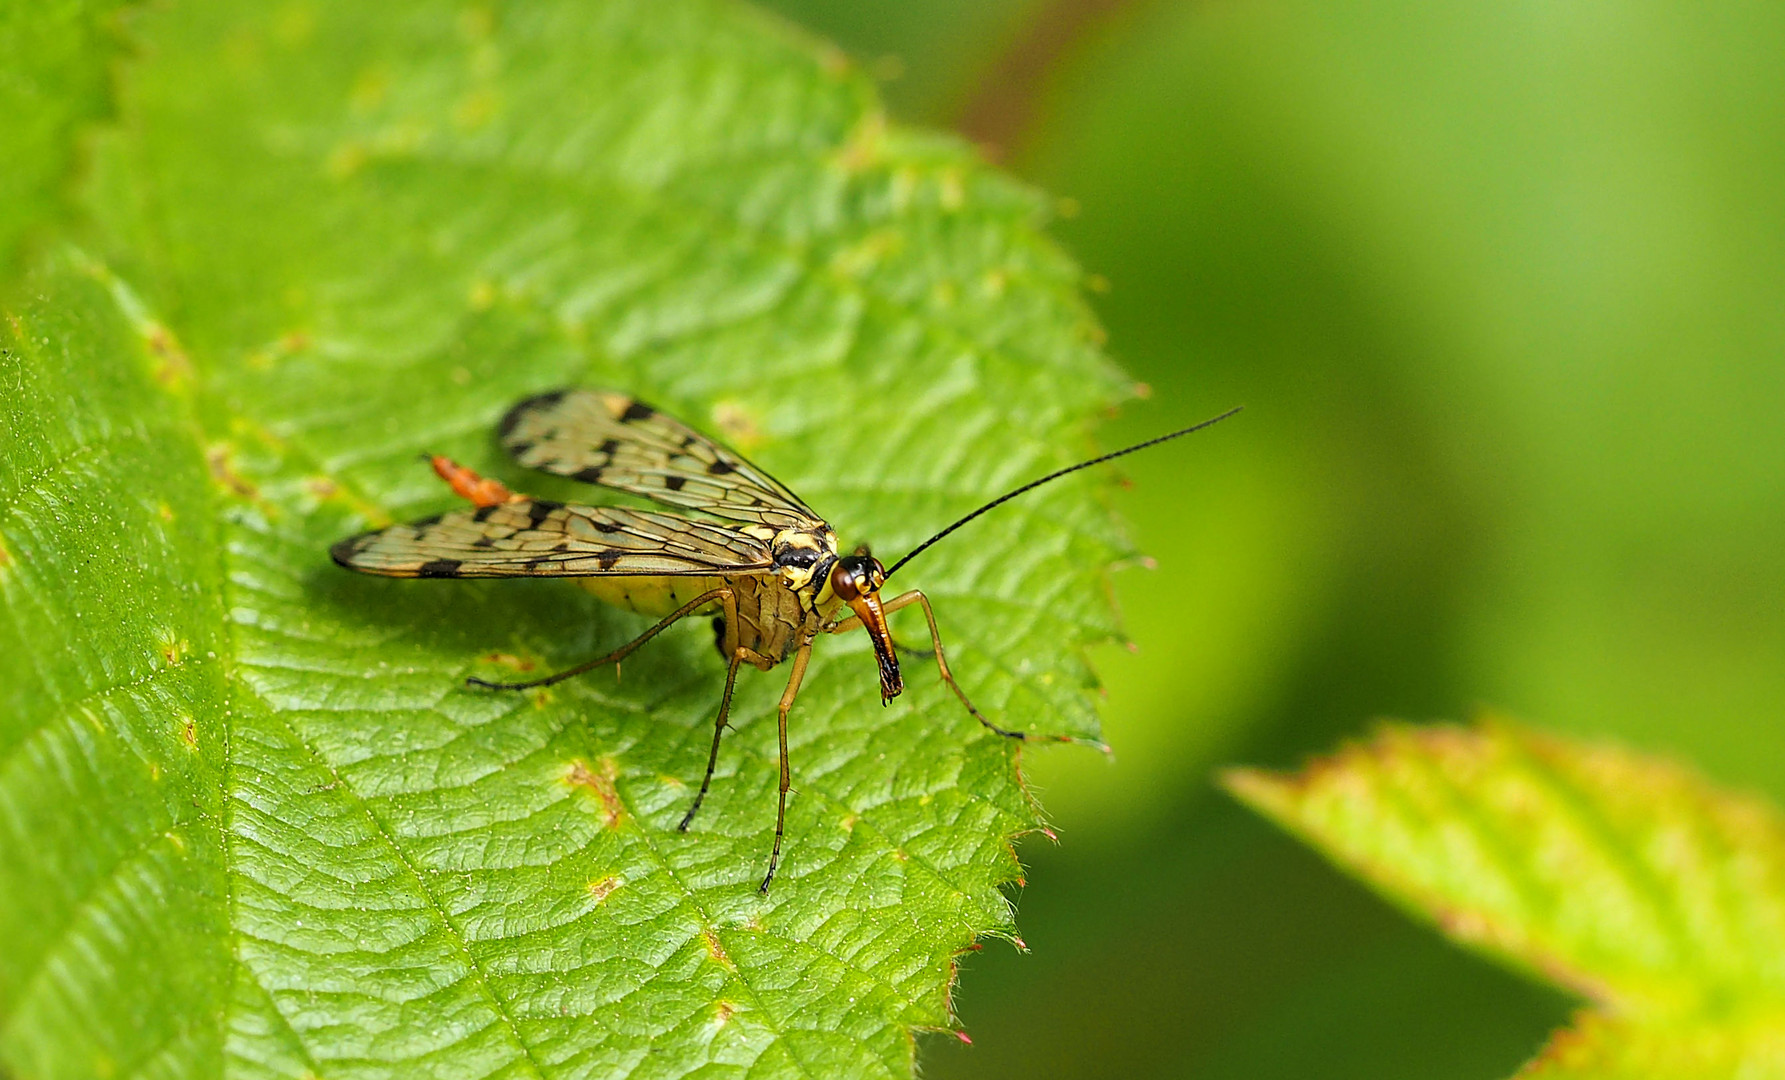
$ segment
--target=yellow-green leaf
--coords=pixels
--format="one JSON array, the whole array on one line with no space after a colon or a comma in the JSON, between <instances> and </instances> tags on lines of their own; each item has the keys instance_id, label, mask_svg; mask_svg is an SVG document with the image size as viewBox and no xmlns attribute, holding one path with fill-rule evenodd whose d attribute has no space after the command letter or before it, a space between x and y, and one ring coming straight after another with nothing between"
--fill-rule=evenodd
<instances>
[{"instance_id":1,"label":"yellow-green leaf","mask_svg":"<svg viewBox=\"0 0 1785 1080\"><path fill-rule=\"evenodd\" d=\"M838 54L741 5L714 0L246 4L192 0L137 11L114 124L94 131L84 231L39 261L0 330L0 1011L0 1072L37 1076L909 1076L914 1030L949 1027L953 957L981 934L1015 932L1000 886L1018 873L1010 840L1035 822L1011 741L988 734L917 659L904 697L883 709L864 640L825 639L793 715L788 848L774 889L758 894L776 808L775 706L787 671L743 673L713 792L688 834L675 830L702 772L724 674L706 624L679 626L613 670L524 696L466 690L464 677L557 669L611 648L646 625L564 582L403 582L352 576L329 562L329 543L357 530L453 505L417 454L445 452L537 494L600 493L518 470L493 443L494 422L517 397L569 383L623 388L734 444L818 507L846 539L895 555L989 496L1086 453L1089 419L1120 392L1078 291L1078 271L1040 232L1046 201L981 165L958 143L887 125L868 82ZM989 715L1026 730L1094 736L1093 685L1081 648L1112 633L1103 573L1123 549L1089 475L1035 493L941 545L900 576L933 596L954 670ZM905 612L894 632L921 642L922 614Z\"/></svg>"},{"instance_id":2,"label":"yellow-green leaf","mask_svg":"<svg viewBox=\"0 0 1785 1080\"><path fill-rule=\"evenodd\" d=\"M77 160L76 141L81 126L103 115L110 104L105 90L108 69L119 57L112 23L123 0L39 0L0 4L0 166L0 273L14 271L17 246L33 227L41 228L62 216L64 188Z\"/></svg>"},{"instance_id":3,"label":"yellow-green leaf","mask_svg":"<svg viewBox=\"0 0 1785 1080\"><path fill-rule=\"evenodd\" d=\"M1611 746L1544 736L1504 722L1468 728L1387 726L1369 743L1351 746L1291 777L1240 769L1226 777L1230 790L1401 904L1464 943L1580 994L1596 1006L1576 1029L1561 1033L1527 1071L1533 1076L1572 1078L1770 1076L1785 1068L1785 818L1762 800L1721 791L1681 766Z\"/></svg>"}]
</instances>

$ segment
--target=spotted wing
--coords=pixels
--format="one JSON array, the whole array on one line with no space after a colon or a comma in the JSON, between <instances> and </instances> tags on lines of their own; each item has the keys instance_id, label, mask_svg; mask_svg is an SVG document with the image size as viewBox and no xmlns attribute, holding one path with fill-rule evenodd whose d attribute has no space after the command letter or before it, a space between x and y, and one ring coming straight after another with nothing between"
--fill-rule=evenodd
<instances>
[{"instance_id":1,"label":"spotted wing","mask_svg":"<svg viewBox=\"0 0 1785 1080\"><path fill-rule=\"evenodd\" d=\"M628 396L612 391L565 389L542 394L516 404L505 417L499 429L502 444L520 464L646 497L664 504L701 511L728 519L767 525L777 529L823 525L822 519L781 483L739 455L719 445L685 425Z\"/></svg>"},{"instance_id":2,"label":"spotted wing","mask_svg":"<svg viewBox=\"0 0 1785 1080\"><path fill-rule=\"evenodd\" d=\"M483 507L469 508L344 539L330 549L336 563L361 572L392 577L634 576L735 574L772 568L772 560L765 544L729 526L659 512L568 505L542 500L522 500Z\"/></svg>"}]
</instances>

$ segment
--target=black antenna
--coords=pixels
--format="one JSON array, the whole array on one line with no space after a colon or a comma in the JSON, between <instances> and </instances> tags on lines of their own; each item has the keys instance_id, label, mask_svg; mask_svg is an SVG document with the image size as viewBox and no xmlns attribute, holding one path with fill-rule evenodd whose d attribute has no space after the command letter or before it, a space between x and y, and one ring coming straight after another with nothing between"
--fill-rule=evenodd
<instances>
[{"instance_id":1,"label":"black antenna","mask_svg":"<svg viewBox=\"0 0 1785 1080\"><path fill-rule=\"evenodd\" d=\"M1115 459L1209 427L1242 411L1241 405L1197 424L1064 468L1023 485L989 502L951 524L922 543L895 562L884 574L888 579L913 558L946 536L990 510L1028 491L1071 473Z\"/></svg>"}]
</instances>

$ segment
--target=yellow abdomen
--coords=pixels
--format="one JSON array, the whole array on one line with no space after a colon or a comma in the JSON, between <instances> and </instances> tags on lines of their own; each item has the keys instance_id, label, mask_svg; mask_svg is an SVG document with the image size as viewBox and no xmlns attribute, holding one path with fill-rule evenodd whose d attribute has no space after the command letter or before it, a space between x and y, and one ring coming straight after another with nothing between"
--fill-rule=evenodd
<instances>
[{"instance_id":1,"label":"yellow abdomen","mask_svg":"<svg viewBox=\"0 0 1785 1080\"><path fill-rule=\"evenodd\" d=\"M576 579L580 585L605 602L648 616L667 616L698 596L721 586L725 582L719 577L691 576L666 576L652 577L634 576L612 577L593 576ZM700 614L719 611L718 602L712 602L691 614Z\"/></svg>"}]
</instances>

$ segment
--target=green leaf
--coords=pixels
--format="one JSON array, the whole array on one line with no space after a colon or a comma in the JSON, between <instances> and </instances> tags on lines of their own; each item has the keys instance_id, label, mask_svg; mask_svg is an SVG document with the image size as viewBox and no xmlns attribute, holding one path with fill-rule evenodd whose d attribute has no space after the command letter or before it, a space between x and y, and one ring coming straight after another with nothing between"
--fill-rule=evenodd
<instances>
[{"instance_id":1,"label":"green leaf","mask_svg":"<svg viewBox=\"0 0 1785 1080\"><path fill-rule=\"evenodd\" d=\"M822 510L846 539L896 554L989 496L1088 451L1087 420L1121 390L1078 292L1078 272L1039 232L1045 204L948 142L887 126L866 83L835 55L732 3L291 4L270 10L218 1L143 12L115 126L96 138L87 234L39 267L6 324L0 465L0 694L0 1057L17 1076L903 1076L912 1073L913 1029L948 1027L953 957L984 933L1011 935L1012 838L1036 822L1015 770L1020 748L977 725L918 659L904 697L881 709L871 654L858 636L822 640L789 727L794 786L783 871L766 897L756 891L769 848L777 771L773 711L786 671L743 673L713 792L689 834L674 831L701 775L723 675L706 625L678 626L623 666L522 697L466 690L463 677L556 669L625 641L647 623L561 582L401 582L349 575L328 562L327 544L367 525L439 511L454 501L415 455L443 451L542 495L577 491L505 464L490 429L514 398L564 383L621 387L735 444ZM901 574L933 597L956 675L991 717L1039 733L1096 736L1086 645L1113 634L1104 569L1124 551L1090 477L1073 477L963 531ZM920 644L922 615L906 612L894 631Z\"/></svg>"},{"instance_id":2,"label":"green leaf","mask_svg":"<svg viewBox=\"0 0 1785 1080\"><path fill-rule=\"evenodd\" d=\"M1540 978L1573 990L1593 1003L1574 1029L1560 1032L1520 1076L1567 1078L1773 1076L1785 1067L1785 818L1768 802L1719 790L1678 765L1610 746L1542 735L1492 721L1473 728L1388 726L1369 744L1354 745L1292 777L1239 769L1227 776L1228 789L1418 916L1433 920L1447 935Z\"/></svg>"},{"instance_id":3,"label":"green leaf","mask_svg":"<svg viewBox=\"0 0 1785 1080\"><path fill-rule=\"evenodd\" d=\"M13 268L17 246L31 227L60 215L62 187L76 160L75 136L79 126L104 114L107 108L106 73L115 53L115 38L108 28L121 0L34 0L0 4L0 116L0 227L0 271Z\"/></svg>"}]
</instances>

